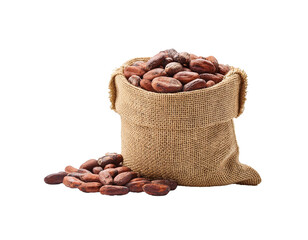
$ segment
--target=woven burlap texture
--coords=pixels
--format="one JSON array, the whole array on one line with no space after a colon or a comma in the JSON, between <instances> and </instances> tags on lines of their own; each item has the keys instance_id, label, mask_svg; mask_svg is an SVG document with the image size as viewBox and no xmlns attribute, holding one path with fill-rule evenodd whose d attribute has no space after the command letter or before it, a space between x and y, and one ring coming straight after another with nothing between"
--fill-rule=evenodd
<instances>
[{"instance_id":1,"label":"woven burlap texture","mask_svg":"<svg viewBox=\"0 0 308 240\"><path fill-rule=\"evenodd\" d=\"M239 151L234 130L233 118L238 117L243 111L246 98L247 76L245 72L236 68L231 69L222 82L210 88L186 92L167 94L150 92L134 86L129 83L123 74L124 67L140 60L146 60L150 58L136 58L127 62L113 73L109 86L111 106L121 117L121 147L125 165L138 172L143 176L153 179L159 178L176 180L180 185L191 186L215 186L231 184L258 185L261 181L260 175L252 168L239 162Z\"/></svg>"}]
</instances>

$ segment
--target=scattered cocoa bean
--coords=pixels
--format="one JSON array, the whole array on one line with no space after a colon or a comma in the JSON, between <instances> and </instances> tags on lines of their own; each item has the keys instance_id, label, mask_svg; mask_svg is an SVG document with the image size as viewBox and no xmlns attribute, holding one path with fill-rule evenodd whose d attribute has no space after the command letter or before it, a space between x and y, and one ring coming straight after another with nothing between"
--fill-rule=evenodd
<instances>
[{"instance_id":1,"label":"scattered cocoa bean","mask_svg":"<svg viewBox=\"0 0 308 240\"><path fill-rule=\"evenodd\" d=\"M103 170L105 171L101 171L99 174L99 181L104 185L112 185L113 183L113 179L109 171Z\"/></svg>"},{"instance_id":2,"label":"scattered cocoa bean","mask_svg":"<svg viewBox=\"0 0 308 240\"><path fill-rule=\"evenodd\" d=\"M129 167L124 166L115 168L117 170L118 174L125 172L129 172L132 171Z\"/></svg>"},{"instance_id":3,"label":"scattered cocoa bean","mask_svg":"<svg viewBox=\"0 0 308 240\"><path fill-rule=\"evenodd\" d=\"M148 179L144 178L133 178L135 179L131 179L130 182L141 181L150 181Z\"/></svg>"},{"instance_id":4,"label":"scattered cocoa bean","mask_svg":"<svg viewBox=\"0 0 308 240\"><path fill-rule=\"evenodd\" d=\"M58 184L62 183L65 176L67 176L68 173L66 172L60 172L56 173L50 174L44 178L45 183L50 184Z\"/></svg>"},{"instance_id":5,"label":"scattered cocoa bean","mask_svg":"<svg viewBox=\"0 0 308 240\"><path fill-rule=\"evenodd\" d=\"M95 159L91 159L87 161L80 166L80 169L85 169L91 171L94 167L99 166L98 163L99 162Z\"/></svg>"},{"instance_id":6,"label":"scattered cocoa bean","mask_svg":"<svg viewBox=\"0 0 308 240\"><path fill-rule=\"evenodd\" d=\"M159 184L168 185L170 188L170 190L175 190L177 187L177 182L173 180L168 180L162 179L160 180L156 180L150 181L154 184Z\"/></svg>"},{"instance_id":7,"label":"scattered cocoa bean","mask_svg":"<svg viewBox=\"0 0 308 240\"><path fill-rule=\"evenodd\" d=\"M87 182L100 182L99 177L99 175L98 174L86 173L88 174L81 175L80 178L82 181Z\"/></svg>"},{"instance_id":8,"label":"scattered cocoa bean","mask_svg":"<svg viewBox=\"0 0 308 240\"><path fill-rule=\"evenodd\" d=\"M83 182L80 180L74 177L69 176L65 176L63 180L63 184L68 187L72 188L76 188L80 186Z\"/></svg>"},{"instance_id":9,"label":"scattered cocoa bean","mask_svg":"<svg viewBox=\"0 0 308 240\"><path fill-rule=\"evenodd\" d=\"M82 183L78 188L80 191L88 193L95 192L99 192L100 188L101 188L102 184L98 182L88 182L86 183Z\"/></svg>"},{"instance_id":10,"label":"scattered cocoa bean","mask_svg":"<svg viewBox=\"0 0 308 240\"><path fill-rule=\"evenodd\" d=\"M76 172L77 172L78 169L73 167L69 165L70 166L66 166L65 168L65 172L69 173Z\"/></svg>"},{"instance_id":11,"label":"scattered cocoa bean","mask_svg":"<svg viewBox=\"0 0 308 240\"><path fill-rule=\"evenodd\" d=\"M100 193L104 195L124 195L128 193L129 191L129 189L127 187L123 186L106 185L105 185L100 188Z\"/></svg>"},{"instance_id":12,"label":"scattered cocoa bean","mask_svg":"<svg viewBox=\"0 0 308 240\"><path fill-rule=\"evenodd\" d=\"M113 178L118 174L118 170L113 168L110 168L103 170L106 171L110 173L110 174Z\"/></svg>"},{"instance_id":13,"label":"scattered cocoa bean","mask_svg":"<svg viewBox=\"0 0 308 240\"><path fill-rule=\"evenodd\" d=\"M116 168L116 165L114 164L107 164L104 168L104 170L110 168Z\"/></svg>"},{"instance_id":14,"label":"scattered cocoa bean","mask_svg":"<svg viewBox=\"0 0 308 240\"><path fill-rule=\"evenodd\" d=\"M170 187L167 185L160 184L156 184L150 183L152 184L145 184L143 187L143 191L147 193L148 194L155 196L162 196L168 194L170 190Z\"/></svg>"},{"instance_id":15,"label":"scattered cocoa bean","mask_svg":"<svg viewBox=\"0 0 308 240\"><path fill-rule=\"evenodd\" d=\"M99 174L99 172L100 172L104 169L102 167L98 166L99 167L94 167L92 170L93 173L95 174ZM114 164L114 166L115 166L115 165Z\"/></svg>"},{"instance_id":16,"label":"scattered cocoa bean","mask_svg":"<svg viewBox=\"0 0 308 240\"><path fill-rule=\"evenodd\" d=\"M176 79L169 77L158 77L152 80L152 86L155 90L156 91L162 93L172 93L181 91L183 86L182 86L181 82Z\"/></svg>"},{"instance_id":17,"label":"scattered cocoa bean","mask_svg":"<svg viewBox=\"0 0 308 240\"><path fill-rule=\"evenodd\" d=\"M104 156L98 159L98 164L102 167L104 168L107 164L113 164L117 166L123 161L123 159L122 155L118 154L116 155L110 155Z\"/></svg>"},{"instance_id":18,"label":"scattered cocoa bean","mask_svg":"<svg viewBox=\"0 0 308 240\"><path fill-rule=\"evenodd\" d=\"M121 186L125 185L132 179L136 177L137 177L137 173L133 172L123 172L119 174L114 178L114 183L117 185L121 185Z\"/></svg>"},{"instance_id":19,"label":"scattered cocoa bean","mask_svg":"<svg viewBox=\"0 0 308 240\"><path fill-rule=\"evenodd\" d=\"M73 173L69 173L67 176L75 177L76 178L80 179L81 177L82 176L88 173L84 173L72 172Z\"/></svg>"},{"instance_id":20,"label":"scattered cocoa bean","mask_svg":"<svg viewBox=\"0 0 308 240\"><path fill-rule=\"evenodd\" d=\"M127 187L128 187L130 192L142 192L143 190L143 186L146 184L152 183L150 181L146 180L138 180L140 181L135 181L127 183L126 186Z\"/></svg>"}]
</instances>

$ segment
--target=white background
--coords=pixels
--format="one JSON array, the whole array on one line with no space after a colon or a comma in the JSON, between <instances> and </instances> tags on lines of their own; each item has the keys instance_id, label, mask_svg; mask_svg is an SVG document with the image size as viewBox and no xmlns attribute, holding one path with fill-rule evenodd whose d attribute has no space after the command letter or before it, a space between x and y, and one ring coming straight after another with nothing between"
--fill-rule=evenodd
<instances>
[{"instance_id":1,"label":"white background","mask_svg":"<svg viewBox=\"0 0 308 240\"><path fill-rule=\"evenodd\" d=\"M304 1L123 1L80 1L76 0L30 1L9 1L0 1L0 104L1 214L0 239L212 239L307 239L307 178L307 104L308 100L307 57L307 8ZM234 122L240 150L240 161L254 167L260 174L263 181L258 187L234 185L206 188L181 187L164 197L152 197L143 193L116 197L103 196L99 194L85 194L61 185L51 186L42 182L46 174L63 170L66 165L78 166L87 159L99 157L109 151L120 151L120 117L110 109L108 94L108 83L112 71L127 60L134 57L151 56L168 47L205 56L214 55L219 61L244 69L249 76L248 98L244 114Z\"/></svg>"}]
</instances>

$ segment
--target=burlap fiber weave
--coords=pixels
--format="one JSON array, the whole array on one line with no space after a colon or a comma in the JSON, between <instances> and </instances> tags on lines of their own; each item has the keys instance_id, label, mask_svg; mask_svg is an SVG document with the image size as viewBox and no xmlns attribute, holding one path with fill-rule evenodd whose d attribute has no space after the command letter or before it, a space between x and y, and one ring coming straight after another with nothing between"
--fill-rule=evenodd
<instances>
[{"instance_id":1,"label":"burlap fiber weave","mask_svg":"<svg viewBox=\"0 0 308 240\"><path fill-rule=\"evenodd\" d=\"M150 92L134 86L129 83L123 74L124 67L140 60L146 60L150 58L136 58L127 62L113 73L109 86L110 92L111 108L121 116L121 145L124 164L133 170L140 172L142 176L152 178L175 179L179 185L192 186L214 186L231 184L256 185L261 182L260 176L253 168L239 162L239 151L234 130L233 119L239 116L243 111L246 98L247 76L245 72L236 68L232 68L223 81L213 87L189 92L171 93L167 94Z\"/></svg>"}]
</instances>

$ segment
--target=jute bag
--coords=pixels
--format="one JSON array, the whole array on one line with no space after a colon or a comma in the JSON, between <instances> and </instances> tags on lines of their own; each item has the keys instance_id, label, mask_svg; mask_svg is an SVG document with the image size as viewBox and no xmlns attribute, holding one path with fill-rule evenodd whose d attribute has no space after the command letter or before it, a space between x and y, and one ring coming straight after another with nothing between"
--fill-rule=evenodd
<instances>
[{"instance_id":1,"label":"jute bag","mask_svg":"<svg viewBox=\"0 0 308 240\"><path fill-rule=\"evenodd\" d=\"M152 178L175 179L179 185L194 186L214 186L231 184L256 185L261 182L260 176L253 168L239 162L239 151L234 130L233 118L238 117L243 111L246 98L247 76L241 69L232 68L223 81L213 87L194 91L169 94L150 92L134 86L128 82L123 73L124 67L140 60L146 60L150 58L136 58L127 62L113 73L109 86L110 92L111 108L121 116L121 147L125 165L138 172L145 177Z\"/></svg>"}]
</instances>

